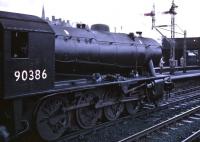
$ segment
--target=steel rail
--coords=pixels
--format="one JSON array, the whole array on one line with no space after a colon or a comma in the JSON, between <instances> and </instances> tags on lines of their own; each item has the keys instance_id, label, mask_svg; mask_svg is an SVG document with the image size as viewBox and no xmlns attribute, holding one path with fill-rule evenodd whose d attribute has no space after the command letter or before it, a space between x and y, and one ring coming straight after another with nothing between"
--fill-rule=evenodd
<instances>
[{"instance_id":1,"label":"steel rail","mask_svg":"<svg viewBox=\"0 0 200 142\"><path fill-rule=\"evenodd\" d=\"M185 117L190 116L190 115L195 113L199 111L200 111L200 106L198 106L196 107L191 109L183 113L169 119L158 124L148 128L144 130L133 135L127 137L117 142L130 142L137 141L138 139L143 137L162 128L167 126L175 122L184 118Z\"/></svg>"},{"instance_id":2,"label":"steel rail","mask_svg":"<svg viewBox=\"0 0 200 142\"><path fill-rule=\"evenodd\" d=\"M200 130L197 131L185 139L181 141L183 142L191 142L197 139L198 138L200 138Z\"/></svg>"}]
</instances>

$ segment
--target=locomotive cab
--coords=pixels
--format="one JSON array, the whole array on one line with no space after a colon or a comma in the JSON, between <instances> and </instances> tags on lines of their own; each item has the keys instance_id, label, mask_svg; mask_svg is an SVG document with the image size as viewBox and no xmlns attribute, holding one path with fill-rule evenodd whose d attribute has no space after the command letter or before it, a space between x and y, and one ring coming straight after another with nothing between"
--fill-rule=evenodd
<instances>
[{"instance_id":1,"label":"locomotive cab","mask_svg":"<svg viewBox=\"0 0 200 142\"><path fill-rule=\"evenodd\" d=\"M48 23L35 16L14 13L5 12L1 12L0 15L0 77L0 98L12 98L21 96L30 95L34 92L34 94L47 90L53 87L54 79L54 34Z\"/></svg>"}]
</instances>

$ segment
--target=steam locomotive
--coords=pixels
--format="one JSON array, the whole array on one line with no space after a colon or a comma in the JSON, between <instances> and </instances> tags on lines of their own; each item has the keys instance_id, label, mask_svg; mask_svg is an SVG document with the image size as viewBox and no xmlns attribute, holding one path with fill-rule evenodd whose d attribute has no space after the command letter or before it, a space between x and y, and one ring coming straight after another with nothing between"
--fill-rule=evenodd
<instances>
[{"instance_id":1,"label":"steam locomotive","mask_svg":"<svg viewBox=\"0 0 200 142\"><path fill-rule=\"evenodd\" d=\"M161 46L154 39L136 36L132 33L128 34L120 33L111 33L108 26L101 24L94 25L89 29L83 24L79 24L76 28L53 24L47 22L42 19L35 16L1 11L0 14L0 125L6 126L11 134L11 139L29 130L34 128L38 133L41 138L48 141L57 139L70 130L77 126L84 129L94 127L98 121L101 121L103 117L110 121L117 119L125 111L131 115L135 114L141 105L147 102L152 103L156 105L158 100L162 97L164 89L171 89L167 86L171 83L165 80L167 76L155 74L154 65L158 65L162 55Z\"/></svg>"}]
</instances>

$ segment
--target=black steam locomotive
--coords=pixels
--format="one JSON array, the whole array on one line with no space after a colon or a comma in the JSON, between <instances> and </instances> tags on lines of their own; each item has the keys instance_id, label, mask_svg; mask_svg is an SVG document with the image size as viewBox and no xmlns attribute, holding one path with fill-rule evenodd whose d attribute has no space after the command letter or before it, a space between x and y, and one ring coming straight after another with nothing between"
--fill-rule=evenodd
<instances>
[{"instance_id":1,"label":"black steam locomotive","mask_svg":"<svg viewBox=\"0 0 200 142\"><path fill-rule=\"evenodd\" d=\"M138 109L138 107L146 102L151 102L155 104L162 96L164 89L169 82L165 82L166 76L155 74L154 65L157 65L162 55L161 46L154 40L150 38L138 37L132 33L128 34L120 33L111 33L108 26L100 24L93 25L90 30L83 24L79 24L77 28L65 27L61 25L51 24L35 16L5 12L0 12L0 125L6 126L11 134L11 138L25 132L31 128L35 128L41 137L46 140L54 140L60 137L67 131L77 126L81 128L91 128L103 117L111 121L118 118L125 108L129 114L134 114Z\"/></svg>"}]
</instances>

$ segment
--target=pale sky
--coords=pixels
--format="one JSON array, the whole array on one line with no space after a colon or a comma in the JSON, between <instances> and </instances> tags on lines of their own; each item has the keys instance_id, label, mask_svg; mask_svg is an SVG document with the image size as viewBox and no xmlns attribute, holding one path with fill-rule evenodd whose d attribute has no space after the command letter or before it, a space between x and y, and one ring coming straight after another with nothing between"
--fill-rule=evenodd
<instances>
[{"instance_id":1,"label":"pale sky","mask_svg":"<svg viewBox=\"0 0 200 142\"><path fill-rule=\"evenodd\" d=\"M156 12L156 24L159 25L166 24L170 24L170 15L163 15L162 12L170 9L172 0L0 0L0 10L34 15L41 17L43 4L44 4L46 16L51 18L52 15L56 16L56 18L60 18L74 22L80 22L85 23L90 25L98 23L102 23L106 24L110 26L111 31L114 31L114 27L117 27L117 32L124 32L128 33L131 32L142 31L144 36L149 36L159 38L159 34L155 31L151 31L151 18L143 16L145 12L146 13L151 11L153 4L155 4ZM200 2L199 0L175 0L175 3L178 5L176 18L176 22L183 30L187 30L188 37L195 36L200 36L200 6L199 8ZM162 33L170 35L170 32L164 32ZM122 25L122 31L119 29Z\"/></svg>"}]
</instances>

